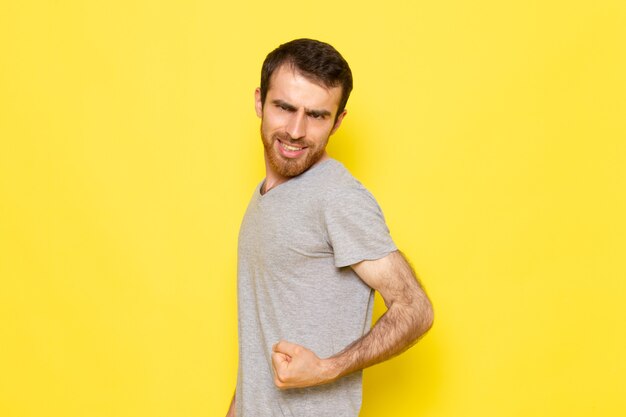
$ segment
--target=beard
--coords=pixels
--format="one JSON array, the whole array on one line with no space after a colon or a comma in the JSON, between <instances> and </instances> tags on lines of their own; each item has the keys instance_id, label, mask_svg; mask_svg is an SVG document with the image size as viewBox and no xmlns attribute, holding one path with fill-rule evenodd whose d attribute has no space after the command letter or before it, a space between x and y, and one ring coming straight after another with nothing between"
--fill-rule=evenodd
<instances>
[{"instance_id":1,"label":"beard","mask_svg":"<svg viewBox=\"0 0 626 417\"><path fill-rule=\"evenodd\" d=\"M294 177L304 172L321 159L324 154L325 148L325 143L321 146L316 146L303 140L292 140L288 134L284 133L274 133L269 140L265 134L261 125L261 135L266 157L273 171L284 177ZM296 158L287 158L282 155L276 150L275 146L282 146L279 144L275 145L279 140L283 143L307 148L303 156Z\"/></svg>"}]
</instances>

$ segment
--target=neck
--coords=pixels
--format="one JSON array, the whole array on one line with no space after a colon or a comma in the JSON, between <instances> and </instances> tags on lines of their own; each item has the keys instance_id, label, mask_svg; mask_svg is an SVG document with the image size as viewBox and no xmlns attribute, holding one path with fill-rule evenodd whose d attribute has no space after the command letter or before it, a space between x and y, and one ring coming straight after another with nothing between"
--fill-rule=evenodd
<instances>
[{"instance_id":1,"label":"neck","mask_svg":"<svg viewBox=\"0 0 626 417\"><path fill-rule=\"evenodd\" d=\"M288 181L289 177L284 176L276 172L271 166L269 162L266 153L265 156L265 160L266 176L261 189L261 194L264 194L273 188L287 181Z\"/></svg>"},{"instance_id":2,"label":"neck","mask_svg":"<svg viewBox=\"0 0 626 417\"><path fill-rule=\"evenodd\" d=\"M266 193L273 188L287 181L289 178L285 177L275 178L272 176L270 176L269 173L266 177L261 190L261 194L265 194Z\"/></svg>"}]
</instances>

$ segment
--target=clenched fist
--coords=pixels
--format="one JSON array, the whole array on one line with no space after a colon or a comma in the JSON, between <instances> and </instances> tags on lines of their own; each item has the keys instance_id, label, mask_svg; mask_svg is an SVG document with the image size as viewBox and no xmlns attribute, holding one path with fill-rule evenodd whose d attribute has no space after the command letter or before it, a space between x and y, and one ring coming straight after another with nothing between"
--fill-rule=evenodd
<instances>
[{"instance_id":1,"label":"clenched fist","mask_svg":"<svg viewBox=\"0 0 626 417\"><path fill-rule=\"evenodd\" d=\"M274 382L277 387L281 389L300 388L324 384L332 381L336 378L330 361L326 359L321 359L312 351L302 346L285 341L280 341L273 346L272 358L272 362L274 373Z\"/></svg>"}]
</instances>

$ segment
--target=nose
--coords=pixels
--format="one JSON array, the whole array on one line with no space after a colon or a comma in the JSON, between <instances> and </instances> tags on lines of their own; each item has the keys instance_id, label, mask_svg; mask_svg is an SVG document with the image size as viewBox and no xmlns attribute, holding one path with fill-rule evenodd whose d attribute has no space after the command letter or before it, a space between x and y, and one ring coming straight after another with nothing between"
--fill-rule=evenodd
<instances>
[{"instance_id":1,"label":"nose","mask_svg":"<svg viewBox=\"0 0 626 417\"><path fill-rule=\"evenodd\" d=\"M289 134L292 139L299 139L305 137L306 127L306 116L303 109L299 109L299 111L292 113L292 117L290 117L288 124L285 131Z\"/></svg>"}]
</instances>

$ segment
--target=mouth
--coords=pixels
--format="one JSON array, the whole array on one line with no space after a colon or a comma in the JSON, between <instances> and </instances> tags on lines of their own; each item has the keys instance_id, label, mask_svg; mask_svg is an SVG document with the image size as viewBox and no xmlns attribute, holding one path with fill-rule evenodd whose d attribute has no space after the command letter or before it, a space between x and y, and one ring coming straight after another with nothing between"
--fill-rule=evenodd
<instances>
[{"instance_id":1,"label":"mouth","mask_svg":"<svg viewBox=\"0 0 626 417\"><path fill-rule=\"evenodd\" d=\"M295 158L301 155L308 148L305 146L296 146L292 144L288 144L281 141L281 140L277 139L276 141L278 145L278 149L282 155L288 158Z\"/></svg>"}]
</instances>

